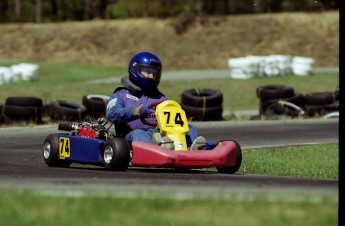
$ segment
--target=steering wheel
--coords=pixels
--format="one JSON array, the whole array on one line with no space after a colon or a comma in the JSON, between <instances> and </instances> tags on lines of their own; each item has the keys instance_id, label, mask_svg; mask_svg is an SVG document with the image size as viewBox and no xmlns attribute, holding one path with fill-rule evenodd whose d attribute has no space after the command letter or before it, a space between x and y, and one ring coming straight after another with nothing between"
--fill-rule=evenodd
<instances>
[{"instance_id":1,"label":"steering wheel","mask_svg":"<svg viewBox=\"0 0 345 226\"><path fill-rule=\"evenodd\" d=\"M156 121L150 121L147 119L151 119L156 117L154 116L156 115L152 114L147 117L142 117L140 118L141 122L142 122L146 125L153 126L157 126L158 122ZM157 101L148 105L148 109L151 109L161 103L165 101L163 100L159 100L161 101Z\"/></svg>"}]
</instances>

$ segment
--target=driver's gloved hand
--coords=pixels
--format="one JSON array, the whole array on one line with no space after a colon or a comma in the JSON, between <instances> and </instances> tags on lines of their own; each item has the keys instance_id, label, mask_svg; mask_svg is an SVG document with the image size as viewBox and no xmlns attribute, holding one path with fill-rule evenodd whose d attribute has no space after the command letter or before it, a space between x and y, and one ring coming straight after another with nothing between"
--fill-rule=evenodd
<instances>
[{"instance_id":1,"label":"driver's gloved hand","mask_svg":"<svg viewBox=\"0 0 345 226\"><path fill-rule=\"evenodd\" d=\"M142 118L144 118L148 117L148 116L150 113L150 111L148 107L144 105L139 105L138 107L134 108L133 113L134 116L138 116Z\"/></svg>"}]
</instances>

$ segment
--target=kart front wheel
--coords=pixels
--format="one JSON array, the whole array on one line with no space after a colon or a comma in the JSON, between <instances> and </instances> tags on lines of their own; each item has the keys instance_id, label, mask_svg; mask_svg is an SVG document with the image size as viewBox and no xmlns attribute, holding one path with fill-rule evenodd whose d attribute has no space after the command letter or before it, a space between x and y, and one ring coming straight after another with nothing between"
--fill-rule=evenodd
<instances>
[{"instance_id":1,"label":"kart front wheel","mask_svg":"<svg viewBox=\"0 0 345 226\"><path fill-rule=\"evenodd\" d=\"M46 164L51 167L69 167L71 164L71 162L67 160L63 160L59 158L59 139L58 134L51 134L45 139L43 149L43 157Z\"/></svg>"},{"instance_id":2,"label":"kart front wheel","mask_svg":"<svg viewBox=\"0 0 345 226\"><path fill-rule=\"evenodd\" d=\"M107 170L122 171L123 171L127 170L130 160L130 149L128 144L126 140L122 138L112 138L108 140L107 140L104 146L102 153L103 161L104 165Z\"/></svg>"},{"instance_id":3,"label":"kart front wheel","mask_svg":"<svg viewBox=\"0 0 345 226\"><path fill-rule=\"evenodd\" d=\"M232 141L236 143L236 161L235 165L231 166L223 167L217 167L217 171L221 173L232 174L236 173L239 169L241 165L242 161L242 153L240 145L235 141Z\"/></svg>"}]
</instances>

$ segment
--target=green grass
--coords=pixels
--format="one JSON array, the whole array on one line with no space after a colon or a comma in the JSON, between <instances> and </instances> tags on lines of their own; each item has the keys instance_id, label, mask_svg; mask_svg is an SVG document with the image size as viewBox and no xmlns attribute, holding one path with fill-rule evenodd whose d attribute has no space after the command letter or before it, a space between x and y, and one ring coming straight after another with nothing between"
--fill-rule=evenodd
<instances>
[{"instance_id":1,"label":"green grass","mask_svg":"<svg viewBox=\"0 0 345 226\"><path fill-rule=\"evenodd\" d=\"M319 178L338 179L339 159L339 148L338 144L325 144L321 145L299 146L272 148L268 149L252 150L243 151L243 161L239 172L246 174L259 174L283 176L288 176L308 178Z\"/></svg>"},{"instance_id":2,"label":"green grass","mask_svg":"<svg viewBox=\"0 0 345 226\"><path fill-rule=\"evenodd\" d=\"M141 197L130 198L111 196L101 197L89 195L80 197L57 196L48 196L38 192L25 192L0 190L0 225L16 226L33 225L38 226L42 225L59 226L68 225L79 226L97 225L108 226L124 225L128 226L135 225L147 226L174 225L184 226L235 225L258 226L279 226L287 225L302 226L306 225L321 226L337 225L338 219L338 203L329 198L325 197L318 201L314 201L309 197L296 201L287 201L279 198L275 199L268 199L264 196L259 196L242 200L238 199L235 195L227 199L216 199L212 198L194 199L149 198Z\"/></svg>"},{"instance_id":3,"label":"green grass","mask_svg":"<svg viewBox=\"0 0 345 226\"><path fill-rule=\"evenodd\" d=\"M38 80L29 82L25 81L2 85L0 95L0 104L5 102L6 98L10 96L33 96L42 98L44 104L48 104L50 101L60 99L81 103L83 96L89 94L96 94L111 95L116 86L120 86L120 78L128 73L126 68L115 68L108 66L72 64L61 64L57 63L37 62L40 67ZM185 90L191 88L206 88L217 89L221 91L223 95L223 107L224 111L232 112L236 110L251 109L259 109L259 99L256 95L256 88L261 85L272 84L279 84L293 87L296 93L300 93L304 94L314 92L331 91L335 91L339 84L339 74L316 74L307 77L290 75L282 77L259 77L247 80L239 80L228 78L213 78L211 74L209 79L203 80L165 81L161 81L160 90L170 98L179 101L181 100L181 93ZM108 78L113 77L118 78L118 82L111 82L103 84L90 84L86 81L97 79Z\"/></svg>"}]
</instances>

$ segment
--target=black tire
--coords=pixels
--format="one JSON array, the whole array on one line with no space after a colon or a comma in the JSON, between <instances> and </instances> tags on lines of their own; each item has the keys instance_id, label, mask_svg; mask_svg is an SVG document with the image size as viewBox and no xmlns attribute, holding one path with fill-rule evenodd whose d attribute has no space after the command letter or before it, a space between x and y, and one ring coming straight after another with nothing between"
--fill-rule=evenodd
<instances>
[{"instance_id":1,"label":"black tire","mask_svg":"<svg viewBox=\"0 0 345 226\"><path fill-rule=\"evenodd\" d=\"M304 95L305 104L308 105L325 105L333 103L335 100L335 94L332 92L314 92L316 93L312 93Z\"/></svg>"},{"instance_id":2,"label":"black tire","mask_svg":"<svg viewBox=\"0 0 345 226\"><path fill-rule=\"evenodd\" d=\"M305 114L310 117L313 117L320 116L324 115L325 112L324 105L305 105L304 108Z\"/></svg>"},{"instance_id":3,"label":"black tire","mask_svg":"<svg viewBox=\"0 0 345 226\"><path fill-rule=\"evenodd\" d=\"M50 108L49 104L44 104L42 107L42 117L49 117L49 106Z\"/></svg>"},{"instance_id":4,"label":"black tire","mask_svg":"<svg viewBox=\"0 0 345 226\"><path fill-rule=\"evenodd\" d=\"M272 106L273 112L274 114L283 115L294 117L295 117L299 116L301 112L297 109L287 106L284 105L284 106L279 103L280 102L275 102Z\"/></svg>"},{"instance_id":5,"label":"black tire","mask_svg":"<svg viewBox=\"0 0 345 226\"><path fill-rule=\"evenodd\" d=\"M7 97L6 100L5 105L24 106L22 107L28 106L37 107L41 107L43 106L41 98L33 97Z\"/></svg>"},{"instance_id":6,"label":"black tire","mask_svg":"<svg viewBox=\"0 0 345 226\"><path fill-rule=\"evenodd\" d=\"M259 112L262 114L264 114L267 110L272 109L275 107L273 106L277 107L277 103L280 99L281 100L294 104L303 109L305 104L304 103L304 97L303 95L298 93L298 94L295 95L291 97L286 98L269 100L261 101L260 103L260 107Z\"/></svg>"},{"instance_id":7,"label":"black tire","mask_svg":"<svg viewBox=\"0 0 345 226\"><path fill-rule=\"evenodd\" d=\"M256 91L257 97L259 97L262 101L266 100L277 99L287 98L290 97L295 96L295 93L293 88L282 85L265 85L257 87Z\"/></svg>"},{"instance_id":8,"label":"black tire","mask_svg":"<svg viewBox=\"0 0 345 226\"><path fill-rule=\"evenodd\" d=\"M335 100L339 100L339 88L338 86L334 93L335 99Z\"/></svg>"},{"instance_id":9,"label":"black tire","mask_svg":"<svg viewBox=\"0 0 345 226\"><path fill-rule=\"evenodd\" d=\"M42 155L43 153L43 158L46 164L50 167L68 167L70 166L72 162L65 160L60 159L59 156L59 139L58 134L51 134L45 139L43 149Z\"/></svg>"},{"instance_id":10,"label":"black tire","mask_svg":"<svg viewBox=\"0 0 345 226\"><path fill-rule=\"evenodd\" d=\"M97 97L94 97L86 95L87 96L83 96L82 100L82 104L86 107L87 111L87 112L91 117L98 118L106 115L106 105L105 101L101 98Z\"/></svg>"},{"instance_id":11,"label":"black tire","mask_svg":"<svg viewBox=\"0 0 345 226\"><path fill-rule=\"evenodd\" d=\"M185 105L195 107L214 107L222 105L223 101L223 95L220 90L212 89L206 89L208 88L201 89L195 88L197 89L188 89L182 92L181 97L181 102Z\"/></svg>"},{"instance_id":12,"label":"black tire","mask_svg":"<svg viewBox=\"0 0 345 226\"><path fill-rule=\"evenodd\" d=\"M242 151L240 146L237 141L232 141L236 143L236 164L234 166L222 167L217 167L217 171L220 173L232 174L236 173L239 169L241 165L242 161Z\"/></svg>"},{"instance_id":13,"label":"black tire","mask_svg":"<svg viewBox=\"0 0 345 226\"><path fill-rule=\"evenodd\" d=\"M2 104L0 104L0 124L1 124L5 122L5 119L3 111L4 108Z\"/></svg>"},{"instance_id":14,"label":"black tire","mask_svg":"<svg viewBox=\"0 0 345 226\"><path fill-rule=\"evenodd\" d=\"M30 97L20 96L18 97L10 97L6 98L4 110L4 116L12 120L19 121L23 120L28 121L34 121L38 123L42 123L42 106L43 106L41 98L34 97Z\"/></svg>"},{"instance_id":15,"label":"black tire","mask_svg":"<svg viewBox=\"0 0 345 226\"><path fill-rule=\"evenodd\" d=\"M222 106L210 107L206 108L198 107L194 107L186 105L182 103L181 104L182 109L186 112L186 117L194 121L217 121L222 120L222 114L223 110Z\"/></svg>"},{"instance_id":16,"label":"black tire","mask_svg":"<svg viewBox=\"0 0 345 226\"><path fill-rule=\"evenodd\" d=\"M127 142L124 138L109 138L111 139L107 140L103 148L102 152L102 156L104 165L107 170L119 171L123 171L127 170L130 160L130 150L129 146Z\"/></svg>"},{"instance_id":17,"label":"black tire","mask_svg":"<svg viewBox=\"0 0 345 226\"><path fill-rule=\"evenodd\" d=\"M324 108L325 112L330 112L339 111L339 100L336 100L336 101L330 104L326 105L324 105Z\"/></svg>"},{"instance_id":18,"label":"black tire","mask_svg":"<svg viewBox=\"0 0 345 226\"><path fill-rule=\"evenodd\" d=\"M4 108L4 114L7 118L18 121L23 120L27 121L31 121L31 120L39 123L42 122L42 108L40 107L26 106L28 107L22 106L6 105Z\"/></svg>"},{"instance_id":19,"label":"black tire","mask_svg":"<svg viewBox=\"0 0 345 226\"><path fill-rule=\"evenodd\" d=\"M49 114L52 120L57 120L76 121L81 121L85 118L87 111L85 106L81 104L76 103L63 100L59 100L55 101L52 101L49 105Z\"/></svg>"}]
</instances>

